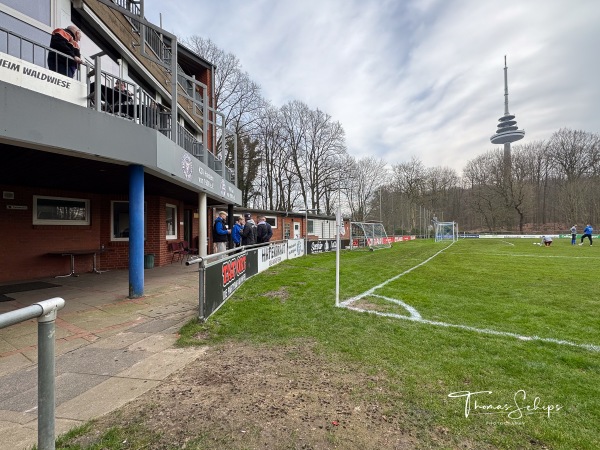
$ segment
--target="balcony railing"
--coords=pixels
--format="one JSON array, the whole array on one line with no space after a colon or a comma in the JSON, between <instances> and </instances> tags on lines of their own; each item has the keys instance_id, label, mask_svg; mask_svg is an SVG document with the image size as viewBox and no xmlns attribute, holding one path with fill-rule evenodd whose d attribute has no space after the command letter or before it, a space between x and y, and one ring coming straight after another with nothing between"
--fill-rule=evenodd
<instances>
[{"instance_id":1,"label":"balcony railing","mask_svg":"<svg viewBox=\"0 0 600 450\"><path fill-rule=\"evenodd\" d=\"M100 66L84 62L76 72L74 78L80 81L85 80L87 85L87 98L89 107L144 126L155 129L172 140L172 121L170 108L155 101L153 97L136 84L101 70L97 70ZM0 51L38 66L48 69L48 54L52 57L64 57L67 62L73 58L27 38L0 27ZM176 143L211 169L220 174L229 182L235 183L235 172L226 167L223 171L222 160L216 157L209 151L207 152L202 142L180 124L176 124L177 136ZM122 3L137 6L129 1L122 0ZM98 65L99 56L95 56ZM95 75L100 72L100 76ZM198 102L202 106L202 101Z\"/></svg>"}]
</instances>

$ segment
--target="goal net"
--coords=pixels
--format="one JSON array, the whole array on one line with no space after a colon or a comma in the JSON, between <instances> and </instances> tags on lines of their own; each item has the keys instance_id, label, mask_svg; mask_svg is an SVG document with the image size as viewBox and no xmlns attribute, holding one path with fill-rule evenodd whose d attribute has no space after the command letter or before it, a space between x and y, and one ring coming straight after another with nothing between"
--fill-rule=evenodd
<instances>
[{"instance_id":1,"label":"goal net","mask_svg":"<svg viewBox=\"0 0 600 450\"><path fill-rule=\"evenodd\" d=\"M435 242L449 240L453 241L457 241L458 237L458 226L456 222L435 222Z\"/></svg>"},{"instance_id":2,"label":"goal net","mask_svg":"<svg viewBox=\"0 0 600 450\"><path fill-rule=\"evenodd\" d=\"M351 222L350 233L350 248L357 248L364 247L372 250L391 247L391 240L387 235L382 223L358 222Z\"/></svg>"}]
</instances>

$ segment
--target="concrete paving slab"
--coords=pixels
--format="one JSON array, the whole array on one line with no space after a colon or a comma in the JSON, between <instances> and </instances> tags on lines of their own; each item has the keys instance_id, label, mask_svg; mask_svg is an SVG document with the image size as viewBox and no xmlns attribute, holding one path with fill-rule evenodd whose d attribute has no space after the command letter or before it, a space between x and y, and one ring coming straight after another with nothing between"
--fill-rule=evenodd
<instances>
[{"instance_id":1,"label":"concrete paving slab","mask_svg":"<svg viewBox=\"0 0 600 450\"><path fill-rule=\"evenodd\" d=\"M166 334L158 334L154 335L150 334L147 338L138 341L134 343L127 347L127 350L132 351L145 351L151 353L157 353L167 349L173 346L177 340L177 336L173 334L172 335Z\"/></svg>"},{"instance_id":2,"label":"concrete paving slab","mask_svg":"<svg viewBox=\"0 0 600 450\"><path fill-rule=\"evenodd\" d=\"M37 430L30 427L22 426L17 426L2 431L2 439L0 439L0 450L9 450L30 449L33 445L37 443Z\"/></svg>"},{"instance_id":3,"label":"concrete paving slab","mask_svg":"<svg viewBox=\"0 0 600 450\"><path fill-rule=\"evenodd\" d=\"M17 349L14 345L8 342L0 336L0 355L6 353L11 352Z\"/></svg>"},{"instance_id":4,"label":"concrete paving slab","mask_svg":"<svg viewBox=\"0 0 600 450\"><path fill-rule=\"evenodd\" d=\"M176 319L171 319L169 320L151 320L147 322L133 327L127 330L131 332L150 333L159 333L168 328L174 324L180 321Z\"/></svg>"},{"instance_id":5,"label":"concrete paving slab","mask_svg":"<svg viewBox=\"0 0 600 450\"><path fill-rule=\"evenodd\" d=\"M154 318L158 318L164 316L171 315L188 312L189 311L194 311L198 310L194 307L190 307L189 302L185 303L181 302L182 303L178 302L174 304L165 303L164 305L154 304L152 308L144 312L144 314L150 317Z\"/></svg>"},{"instance_id":6,"label":"concrete paving slab","mask_svg":"<svg viewBox=\"0 0 600 450\"><path fill-rule=\"evenodd\" d=\"M112 314L96 309L88 311L82 312L75 315L69 316L68 321L75 326L90 332L94 330L102 329L110 327L128 320L122 316Z\"/></svg>"},{"instance_id":7,"label":"concrete paving slab","mask_svg":"<svg viewBox=\"0 0 600 450\"><path fill-rule=\"evenodd\" d=\"M32 364L32 361L22 354L20 353L11 355L0 358L0 377L12 373L16 371L24 368ZM0 386L4 387L3 386L0 380Z\"/></svg>"},{"instance_id":8,"label":"concrete paving slab","mask_svg":"<svg viewBox=\"0 0 600 450\"><path fill-rule=\"evenodd\" d=\"M0 432L7 427L11 427L11 426L28 424L33 421L37 421L37 412L25 413L17 413L14 411L4 410L0 410Z\"/></svg>"},{"instance_id":9,"label":"concrete paving slab","mask_svg":"<svg viewBox=\"0 0 600 450\"><path fill-rule=\"evenodd\" d=\"M59 405L70 400L97 385L107 380L109 376L69 373L65 373L56 377L55 384L55 405ZM22 390L9 398L4 398L0 399L0 409L4 410L13 411L20 413L33 412L37 412L37 404L38 388L37 384L32 389Z\"/></svg>"},{"instance_id":10,"label":"concrete paving slab","mask_svg":"<svg viewBox=\"0 0 600 450\"><path fill-rule=\"evenodd\" d=\"M118 349L139 350L145 350L142 348L134 348L132 345L152 336L152 333L140 333L128 331L123 331L112 336L101 339L94 343L90 344L90 348Z\"/></svg>"},{"instance_id":11,"label":"concrete paving slab","mask_svg":"<svg viewBox=\"0 0 600 450\"><path fill-rule=\"evenodd\" d=\"M130 368L125 370L117 375L118 377L137 378L157 380L163 380L170 375L186 366L190 362L195 360L206 352L207 348L185 348L183 349L168 349L156 354L137 363Z\"/></svg>"},{"instance_id":12,"label":"concrete paving slab","mask_svg":"<svg viewBox=\"0 0 600 450\"><path fill-rule=\"evenodd\" d=\"M4 402L9 402L11 398L17 396L22 392L37 388L37 366L30 363L28 367L21 370L12 372L4 376L0 377L0 385L2 388L2 397L0 398L0 409L9 409L1 406Z\"/></svg>"},{"instance_id":13,"label":"concrete paving slab","mask_svg":"<svg viewBox=\"0 0 600 450\"><path fill-rule=\"evenodd\" d=\"M63 419L80 420L86 421L106 414L124 405L149 390L154 388L160 384L160 381L140 379L119 378L111 377L111 378L79 396L57 407L56 412L56 417Z\"/></svg>"},{"instance_id":14,"label":"concrete paving slab","mask_svg":"<svg viewBox=\"0 0 600 450\"><path fill-rule=\"evenodd\" d=\"M141 351L134 351L93 348L87 346L61 356L56 361L56 373L59 374L70 372L112 376L131 366L144 358L148 356L147 352Z\"/></svg>"}]
</instances>

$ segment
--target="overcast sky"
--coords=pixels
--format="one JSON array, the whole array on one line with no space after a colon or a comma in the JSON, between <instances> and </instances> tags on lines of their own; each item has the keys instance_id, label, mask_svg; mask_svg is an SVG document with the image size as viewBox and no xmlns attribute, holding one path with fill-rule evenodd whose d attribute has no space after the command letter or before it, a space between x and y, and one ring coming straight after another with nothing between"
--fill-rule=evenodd
<instances>
[{"instance_id":1,"label":"overcast sky","mask_svg":"<svg viewBox=\"0 0 600 450\"><path fill-rule=\"evenodd\" d=\"M475 0L202 0L145 0L145 16L156 25L162 12L163 28L181 38L196 35L211 39L219 48L238 57L244 70L261 86L264 97L277 107L291 100L303 101L312 109L320 109L341 123L345 131L348 151L354 157L376 156L391 164L408 161L413 156L419 157L426 167L443 166L454 168L460 175L467 161L494 147L489 141L504 110L504 54L508 60L509 109L527 135L520 143L546 139L561 127L600 133L600 3L596 0L506 0L499 2Z\"/></svg>"}]
</instances>

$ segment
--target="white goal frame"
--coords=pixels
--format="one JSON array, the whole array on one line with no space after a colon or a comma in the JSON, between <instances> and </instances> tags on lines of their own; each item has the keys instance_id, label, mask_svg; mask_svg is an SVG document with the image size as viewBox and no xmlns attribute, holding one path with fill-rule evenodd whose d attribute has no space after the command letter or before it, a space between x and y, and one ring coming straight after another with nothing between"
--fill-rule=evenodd
<instances>
[{"instance_id":1,"label":"white goal frame","mask_svg":"<svg viewBox=\"0 0 600 450\"><path fill-rule=\"evenodd\" d=\"M359 248L368 248L371 250L376 250L386 248L391 248L391 244L384 227L382 223L378 222L351 222L350 231L350 249Z\"/></svg>"},{"instance_id":2,"label":"white goal frame","mask_svg":"<svg viewBox=\"0 0 600 450\"><path fill-rule=\"evenodd\" d=\"M455 222L435 222L435 242L451 240L452 242L456 242L458 239L458 224Z\"/></svg>"}]
</instances>

